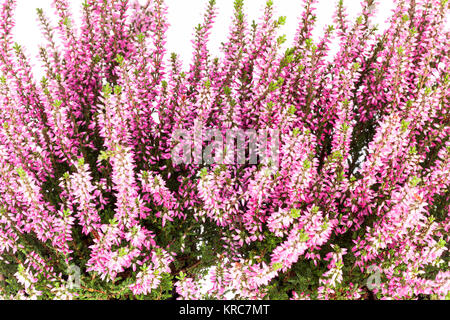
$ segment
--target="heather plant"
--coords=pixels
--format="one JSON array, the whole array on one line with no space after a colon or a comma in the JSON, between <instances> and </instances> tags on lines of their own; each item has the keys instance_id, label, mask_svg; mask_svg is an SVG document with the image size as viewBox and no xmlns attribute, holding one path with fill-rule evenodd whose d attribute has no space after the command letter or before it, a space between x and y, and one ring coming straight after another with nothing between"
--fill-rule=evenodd
<instances>
[{"instance_id":1,"label":"heather plant","mask_svg":"<svg viewBox=\"0 0 450 320\"><path fill-rule=\"evenodd\" d=\"M53 0L56 24L41 10L36 11L46 44L39 49L44 76L39 82L24 48L13 41L15 0L0 0L0 297L6 299L366 299L450 298L449 239L450 220L449 61L448 0L397 0L386 31L380 33L372 22L378 4L373 0L364 0L361 12L354 21L347 18L345 2L338 1L333 22L318 39L313 38L318 0L305 0L294 42L284 51L285 37L278 33L286 18L274 16L273 0L267 1L263 15L258 22L250 23L243 9L243 0L235 0L231 27L219 57L213 57L207 47L216 14L215 0L208 1L203 20L195 30L192 64L184 69L178 54L166 52L167 9L162 0L135 1L119 0L85 0L80 21L75 21L65 0ZM202 134L208 130L224 135L233 130L271 131L266 144L256 144L261 157L267 146L278 140L277 161L238 161L229 150L209 149L212 140ZM193 159L204 160L205 151L227 154L228 161L175 161L173 150L190 140ZM194 133L186 139L173 134L181 130ZM332 41L338 42L337 54L332 54Z\"/></svg>"}]
</instances>

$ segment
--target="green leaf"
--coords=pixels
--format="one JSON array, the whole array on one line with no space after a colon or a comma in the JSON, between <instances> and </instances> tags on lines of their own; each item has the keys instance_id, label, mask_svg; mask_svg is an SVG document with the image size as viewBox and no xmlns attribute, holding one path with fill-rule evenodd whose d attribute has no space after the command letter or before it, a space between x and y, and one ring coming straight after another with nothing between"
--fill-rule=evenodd
<instances>
[{"instance_id":1,"label":"green leaf","mask_svg":"<svg viewBox=\"0 0 450 320\"><path fill-rule=\"evenodd\" d=\"M295 208L292 208L291 210L291 214L292 218L296 219L300 217L301 215L301 211Z\"/></svg>"},{"instance_id":2,"label":"green leaf","mask_svg":"<svg viewBox=\"0 0 450 320\"><path fill-rule=\"evenodd\" d=\"M117 54L116 58L115 59L116 62L120 65L122 65L124 62L124 58L121 54Z\"/></svg>"},{"instance_id":3,"label":"green leaf","mask_svg":"<svg viewBox=\"0 0 450 320\"><path fill-rule=\"evenodd\" d=\"M283 44L287 41L286 35L283 35L277 38L277 43L279 46Z\"/></svg>"},{"instance_id":4,"label":"green leaf","mask_svg":"<svg viewBox=\"0 0 450 320\"><path fill-rule=\"evenodd\" d=\"M272 92L276 90L277 88L278 90L279 85L278 87L277 83L272 81L269 85L268 90L270 92Z\"/></svg>"},{"instance_id":5,"label":"green leaf","mask_svg":"<svg viewBox=\"0 0 450 320\"><path fill-rule=\"evenodd\" d=\"M62 101L60 100L56 100L53 102L53 106L57 108L58 108L62 105Z\"/></svg>"},{"instance_id":6,"label":"green leaf","mask_svg":"<svg viewBox=\"0 0 450 320\"><path fill-rule=\"evenodd\" d=\"M17 43L16 42L13 46L13 48L18 54L21 50L21 46Z\"/></svg>"},{"instance_id":7,"label":"green leaf","mask_svg":"<svg viewBox=\"0 0 450 320\"><path fill-rule=\"evenodd\" d=\"M98 160L101 161L107 161L109 159L110 155L111 154L107 151L104 151L102 150L99 155Z\"/></svg>"},{"instance_id":8,"label":"green leaf","mask_svg":"<svg viewBox=\"0 0 450 320\"><path fill-rule=\"evenodd\" d=\"M65 209L63 210L63 214L65 217L69 217L71 214L70 210L69 209Z\"/></svg>"},{"instance_id":9,"label":"green leaf","mask_svg":"<svg viewBox=\"0 0 450 320\"><path fill-rule=\"evenodd\" d=\"M342 125L342 129L345 133L350 127L350 125L346 123L343 123Z\"/></svg>"},{"instance_id":10,"label":"green leaf","mask_svg":"<svg viewBox=\"0 0 450 320\"><path fill-rule=\"evenodd\" d=\"M139 43L143 43L145 40L145 35L142 33L141 33L137 35L137 39Z\"/></svg>"},{"instance_id":11,"label":"green leaf","mask_svg":"<svg viewBox=\"0 0 450 320\"><path fill-rule=\"evenodd\" d=\"M311 160L310 162L307 158L306 160L304 160L303 164L303 168L307 170L311 168Z\"/></svg>"},{"instance_id":12,"label":"green leaf","mask_svg":"<svg viewBox=\"0 0 450 320\"><path fill-rule=\"evenodd\" d=\"M103 86L102 91L105 97L109 97L113 91L109 83L107 83Z\"/></svg>"},{"instance_id":13,"label":"green leaf","mask_svg":"<svg viewBox=\"0 0 450 320\"><path fill-rule=\"evenodd\" d=\"M331 156L333 160L342 160L343 158L341 151L338 150L334 152Z\"/></svg>"},{"instance_id":14,"label":"green leaf","mask_svg":"<svg viewBox=\"0 0 450 320\"><path fill-rule=\"evenodd\" d=\"M288 113L292 115L293 115L295 114L297 110L295 106L293 105L291 105L288 110Z\"/></svg>"},{"instance_id":15,"label":"green leaf","mask_svg":"<svg viewBox=\"0 0 450 320\"><path fill-rule=\"evenodd\" d=\"M122 87L119 85L115 85L114 88L114 94L116 95L120 95L122 91Z\"/></svg>"},{"instance_id":16,"label":"green leaf","mask_svg":"<svg viewBox=\"0 0 450 320\"><path fill-rule=\"evenodd\" d=\"M63 21L63 24L68 28L72 27L71 26L71 22L69 17L65 17Z\"/></svg>"},{"instance_id":17,"label":"green leaf","mask_svg":"<svg viewBox=\"0 0 450 320\"><path fill-rule=\"evenodd\" d=\"M113 217L113 218L109 220L109 223L114 226L118 225L119 222L118 221L116 217Z\"/></svg>"},{"instance_id":18,"label":"green leaf","mask_svg":"<svg viewBox=\"0 0 450 320\"><path fill-rule=\"evenodd\" d=\"M200 177L202 178L206 177L207 173L208 175L207 168L202 168L200 171Z\"/></svg>"},{"instance_id":19,"label":"green leaf","mask_svg":"<svg viewBox=\"0 0 450 320\"><path fill-rule=\"evenodd\" d=\"M359 26L360 25L363 23L363 17L362 16L358 16L356 22Z\"/></svg>"},{"instance_id":20,"label":"green leaf","mask_svg":"<svg viewBox=\"0 0 450 320\"><path fill-rule=\"evenodd\" d=\"M16 172L19 176L19 177L23 178L27 175L26 174L25 170L21 167L20 166L16 168Z\"/></svg>"},{"instance_id":21,"label":"green leaf","mask_svg":"<svg viewBox=\"0 0 450 320\"><path fill-rule=\"evenodd\" d=\"M278 262L276 264L275 262L272 266L275 271L277 271L283 268L283 264Z\"/></svg>"},{"instance_id":22,"label":"green leaf","mask_svg":"<svg viewBox=\"0 0 450 320\"><path fill-rule=\"evenodd\" d=\"M285 25L286 21L287 17L286 19L286 16L280 16L278 19L278 25Z\"/></svg>"},{"instance_id":23,"label":"green leaf","mask_svg":"<svg viewBox=\"0 0 450 320\"><path fill-rule=\"evenodd\" d=\"M340 171L337 171L337 181L339 182L344 180L344 172L342 170L338 170Z\"/></svg>"},{"instance_id":24,"label":"green leaf","mask_svg":"<svg viewBox=\"0 0 450 320\"><path fill-rule=\"evenodd\" d=\"M307 242L309 239L309 235L307 234L302 230L300 233L299 237L299 241L302 242Z\"/></svg>"},{"instance_id":25,"label":"green leaf","mask_svg":"<svg viewBox=\"0 0 450 320\"><path fill-rule=\"evenodd\" d=\"M402 120L401 125L401 130L404 132L408 129L410 122L406 121L407 120Z\"/></svg>"},{"instance_id":26,"label":"green leaf","mask_svg":"<svg viewBox=\"0 0 450 320\"><path fill-rule=\"evenodd\" d=\"M101 57L97 54L93 57L93 61L95 65L96 64L100 62L101 61Z\"/></svg>"}]
</instances>

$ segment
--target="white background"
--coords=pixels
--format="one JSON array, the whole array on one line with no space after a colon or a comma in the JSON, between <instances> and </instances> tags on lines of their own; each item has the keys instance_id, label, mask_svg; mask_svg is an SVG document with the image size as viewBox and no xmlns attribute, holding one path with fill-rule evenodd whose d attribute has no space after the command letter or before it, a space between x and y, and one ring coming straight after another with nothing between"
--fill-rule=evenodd
<instances>
[{"instance_id":1,"label":"white background","mask_svg":"<svg viewBox=\"0 0 450 320\"><path fill-rule=\"evenodd\" d=\"M194 27L201 22L208 0L165 0L168 7L168 21L170 25L167 36L167 48L169 52L175 52L181 55L184 66L188 66L192 56L191 41L193 37ZM31 58L34 65L40 65L37 58L39 45L44 44L36 14L36 8L42 8L48 17L55 19L54 10L51 6L52 0L17 0L17 6L15 14L15 40L25 48L27 55ZM209 48L213 56L220 56L219 45L227 39L230 24L233 13L233 0L217 0L218 13L210 39ZM280 29L281 34L286 34L288 40L286 46L291 43L298 27L299 18L303 10L302 0L274 0L276 16L287 16L287 24ZM336 0L320 0L318 5L316 30L314 35L316 41L327 25L333 24L332 16L336 5ZM258 20L262 15L266 0L244 0L248 21ZM386 28L386 20L390 15L393 8L393 1L387 0L381 0L379 3L375 23L380 25L380 31ZM361 12L361 0L347 0L343 2L347 7L350 19L354 19ZM74 26L80 25L80 11L82 0L69 0L75 19Z\"/></svg>"}]
</instances>

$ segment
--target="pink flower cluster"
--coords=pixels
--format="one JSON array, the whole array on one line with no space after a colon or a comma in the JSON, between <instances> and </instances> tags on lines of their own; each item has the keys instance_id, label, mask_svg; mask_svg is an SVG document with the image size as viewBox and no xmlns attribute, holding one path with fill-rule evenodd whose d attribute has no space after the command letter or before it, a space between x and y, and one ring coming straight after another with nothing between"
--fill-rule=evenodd
<instances>
[{"instance_id":1,"label":"pink flower cluster","mask_svg":"<svg viewBox=\"0 0 450 320\"><path fill-rule=\"evenodd\" d=\"M338 1L333 22L319 39L313 39L318 0L303 0L303 11L293 44L282 52L285 37L277 34L286 18L274 16L274 1L268 0L260 21L249 24L242 0L235 0L231 27L219 58L213 57L207 47L216 14L215 1L210 0L193 39L194 56L188 70L184 70L177 54L166 54L167 9L163 1L88 0L83 3L82 18L77 27L66 0L53 0L56 25L40 9L37 16L47 45L41 46L39 57L46 76L38 83L24 48L13 42L15 0L0 0L0 274L17 282L18 292L7 294L0 279L0 298L53 298L72 299L94 291L109 299L117 295L161 297L163 293L186 299L218 298L257 299L278 296L294 299L363 299L368 293L383 299L450 298L449 232L450 228L450 95L448 30L449 4L447 0L397 0L386 31L380 33L372 23L378 2L366 0L355 22L348 19L343 1ZM178 141L171 136L178 129L192 130L198 125L224 134L231 129L279 132L278 166L268 161L240 164L175 163L170 156ZM72 263L80 266L82 287L74 289L67 285L67 266ZM339 46L334 56L331 48L335 39ZM207 148L207 142L194 141Z\"/></svg>"}]
</instances>

